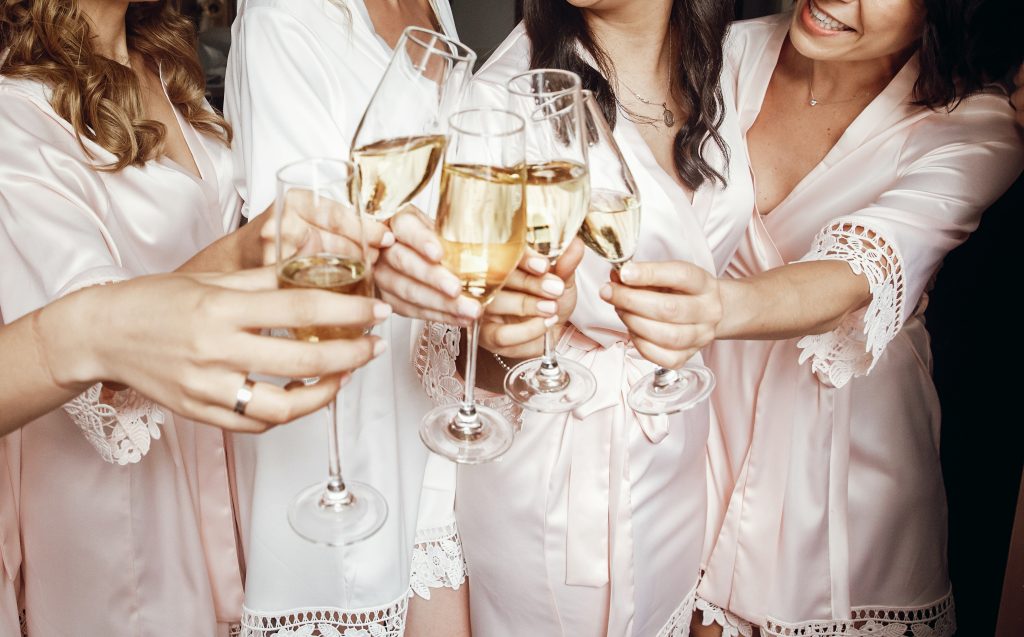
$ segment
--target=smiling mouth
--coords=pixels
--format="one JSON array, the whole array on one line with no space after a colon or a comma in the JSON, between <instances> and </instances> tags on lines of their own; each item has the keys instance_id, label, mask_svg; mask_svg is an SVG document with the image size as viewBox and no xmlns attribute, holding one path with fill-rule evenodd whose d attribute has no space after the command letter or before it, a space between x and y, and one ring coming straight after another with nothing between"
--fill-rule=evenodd
<instances>
[{"instance_id":1,"label":"smiling mouth","mask_svg":"<svg viewBox=\"0 0 1024 637\"><path fill-rule=\"evenodd\" d=\"M808 6L810 15L816 25L825 30L838 32L845 31L854 31L851 27L837 20L816 6L814 0L808 0Z\"/></svg>"}]
</instances>

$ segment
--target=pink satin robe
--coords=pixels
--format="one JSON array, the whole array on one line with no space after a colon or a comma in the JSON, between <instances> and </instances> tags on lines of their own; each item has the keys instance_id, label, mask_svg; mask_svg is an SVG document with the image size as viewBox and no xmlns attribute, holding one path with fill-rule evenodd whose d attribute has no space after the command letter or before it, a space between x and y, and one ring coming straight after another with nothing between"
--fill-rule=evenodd
<instances>
[{"instance_id":1,"label":"pink satin robe","mask_svg":"<svg viewBox=\"0 0 1024 637\"><path fill-rule=\"evenodd\" d=\"M4 570L4 596L0 601L0 633L8 636L17 611L12 585L21 578L29 632L34 637L81 635L110 637L227 635L229 624L239 621L242 599L240 574L222 431L165 413L158 430L152 420L141 433L146 455L120 458L124 465L105 463L63 408L59 408L0 442L7 454L0 455L0 530ZM193 129L179 115L179 123L203 178L197 179L165 157L111 173L96 171L69 126L47 103L48 90L34 82L0 77L0 127L5 141L0 148L0 308L9 322L77 288L172 270L237 224L238 201L231 183L231 160L226 145ZM114 156L87 140L83 142L98 163L108 163ZM143 400L145 414L159 419L160 409ZM110 338L118 338L116 325L111 326Z\"/></svg>"},{"instance_id":2,"label":"pink satin robe","mask_svg":"<svg viewBox=\"0 0 1024 637\"><path fill-rule=\"evenodd\" d=\"M820 164L767 216L753 213L746 237L728 271L733 276L751 275L803 259L842 259L871 282L872 302L830 333L785 341L719 341L706 358L718 378L709 448L709 533L705 576L699 590L705 620L729 624L726 635L750 634L745 620L761 626L762 635L829 634L951 634L955 627L946 561L946 507L939 460L940 405L931 378L931 353L922 315L926 288L947 253L970 236L986 207L1008 188L1024 166L1024 151L1005 95L987 94L970 98L949 114L912 105L912 90L919 71L915 56L853 122ZM727 82L734 87L743 137L754 123L788 31L788 14L736 24L731 28Z\"/></svg>"},{"instance_id":3,"label":"pink satin robe","mask_svg":"<svg viewBox=\"0 0 1024 637\"><path fill-rule=\"evenodd\" d=\"M577 273L578 303L559 350L561 356L578 360L591 369L599 382L596 397L568 415L554 416L526 413L511 450L496 463L460 467L456 496L456 513L471 578L471 614L474 633L491 637L533 635L574 637L688 635L692 596L698 577L705 516L705 445L709 422L709 403L670 417L638 417L624 403L629 385L654 368L629 345L627 332L612 308L598 297L599 288L609 277L610 266L589 251ZM743 233L754 198L748 170L743 161L730 163L727 190L708 183L696 192L691 206L687 193L660 168L635 125L620 116L614 133L640 189L643 225L636 261L689 260L714 273L725 264ZM479 72L478 82L499 86L528 67L529 41L520 25ZM729 112L721 129L727 141L737 144L735 114ZM721 168L721 156L711 158Z\"/></svg>"}]
</instances>

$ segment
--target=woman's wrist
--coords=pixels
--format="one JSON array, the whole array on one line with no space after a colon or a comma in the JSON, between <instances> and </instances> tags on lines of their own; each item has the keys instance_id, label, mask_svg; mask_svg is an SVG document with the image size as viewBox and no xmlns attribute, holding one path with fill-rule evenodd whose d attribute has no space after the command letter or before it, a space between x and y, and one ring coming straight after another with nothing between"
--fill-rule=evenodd
<instances>
[{"instance_id":1,"label":"woman's wrist","mask_svg":"<svg viewBox=\"0 0 1024 637\"><path fill-rule=\"evenodd\" d=\"M109 320L104 316L102 310L104 303L101 298L109 291L102 286L95 286L64 297L44 307L33 316L33 334L40 357L55 385L66 390L83 391L98 380L107 376L103 363L105 359L101 350L104 337L100 331L110 327Z\"/></svg>"}]
</instances>

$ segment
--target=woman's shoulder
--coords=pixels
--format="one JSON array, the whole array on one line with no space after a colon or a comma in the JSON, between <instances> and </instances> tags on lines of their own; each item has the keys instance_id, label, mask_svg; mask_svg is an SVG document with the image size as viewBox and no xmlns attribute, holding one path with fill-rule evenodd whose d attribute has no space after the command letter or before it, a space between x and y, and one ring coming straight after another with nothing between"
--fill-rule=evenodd
<instances>
[{"instance_id":1,"label":"woman's shoulder","mask_svg":"<svg viewBox=\"0 0 1024 637\"><path fill-rule=\"evenodd\" d=\"M751 55L760 56L760 53L769 42L782 31L788 30L788 25L791 19L791 13L781 13L753 19L737 21L730 24L725 41L725 48L727 57L736 59Z\"/></svg>"},{"instance_id":2,"label":"woman's shoulder","mask_svg":"<svg viewBox=\"0 0 1024 637\"><path fill-rule=\"evenodd\" d=\"M51 89L44 83L31 79L0 75L0 129L4 130L5 145L9 147L11 142L34 140L44 143L66 145L70 141L73 146L78 146L72 125L57 114L50 103Z\"/></svg>"},{"instance_id":3,"label":"woman's shoulder","mask_svg":"<svg viewBox=\"0 0 1024 637\"><path fill-rule=\"evenodd\" d=\"M276 19L290 18L315 31L326 29L336 29L338 25L348 26L352 18L351 11L342 0L246 0L237 19L242 23L268 20L272 22Z\"/></svg>"},{"instance_id":4,"label":"woman's shoulder","mask_svg":"<svg viewBox=\"0 0 1024 637\"><path fill-rule=\"evenodd\" d=\"M530 41L524 25L521 21L509 34L482 66L474 76L474 80L495 84L504 85L509 78L528 69L531 49Z\"/></svg>"}]
</instances>

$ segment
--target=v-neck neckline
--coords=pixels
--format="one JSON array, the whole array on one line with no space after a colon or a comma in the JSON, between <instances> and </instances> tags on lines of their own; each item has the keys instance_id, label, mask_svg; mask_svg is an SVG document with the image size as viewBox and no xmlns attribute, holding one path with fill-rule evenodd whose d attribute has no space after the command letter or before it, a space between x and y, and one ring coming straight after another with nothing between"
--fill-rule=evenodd
<instances>
[{"instance_id":1,"label":"v-neck neckline","mask_svg":"<svg viewBox=\"0 0 1024 637\"><path fill-rule=\"evenodd\" d=\"M762 214L757 205L757 185L747 140L748 134L762 111L765 98L790 30L790 21L788 17L781 21L759 57L759 62L751 75L756 78L764 78L760 85L755 86L756 98L745 103L740 113L741 135L755 192L754 206L756 215L767 225L778 210L788 203L830 166L860 146L886 115L905 103L912 92L919 72L918 55L916 51L885 87L851 122L840 137L819 162L767 213Z\"/></svg>"},{"instance_id":2,"label":"v-neck neckline","mask_svg":"<svg viewBox=\"0 0 1024 637\"><path fill-rule=\"evenodd\" d=\"M191 125L186 122L180 112L171 101L167 92L162 71L162 67L158 67L158 78L161 88L161 92L174 117L198 175L165 154L161 154L158 159L161 163L191 179L201 186L205 186L209 179L209 167L204 165L203 159L205 155Z\"/></svg>"},{"instance_id":3,"label":"v-neck neckline","mask_svg":"<svg viewBox=\"0 0 1024 637\"><path fill-rule=\"evenodd\" d=\"M356 7L361 22L368 33L371 39L377 43L385 61L389 60L394 53L394 48L390 46L382 36L377 32L365 3L363 0L359 0ZM441 34L454 39L453 35L450 31L437 5L437 0L427 0Z\"/></svg>"}]
</instances>

